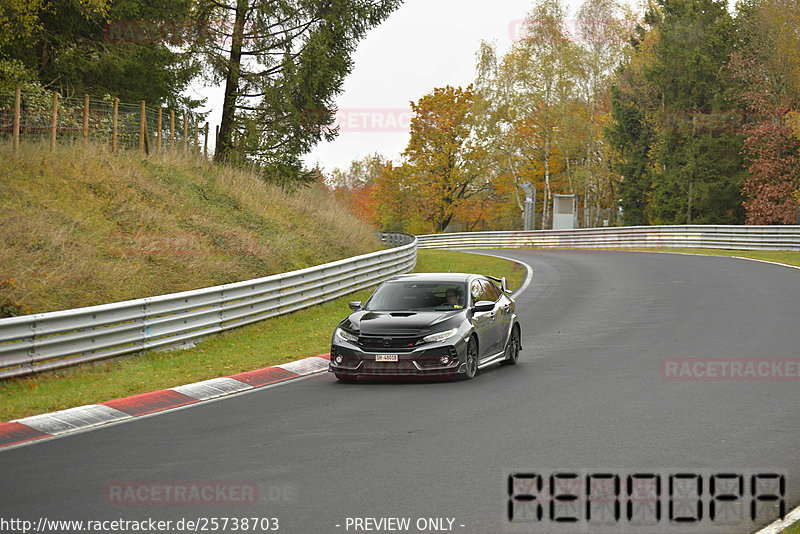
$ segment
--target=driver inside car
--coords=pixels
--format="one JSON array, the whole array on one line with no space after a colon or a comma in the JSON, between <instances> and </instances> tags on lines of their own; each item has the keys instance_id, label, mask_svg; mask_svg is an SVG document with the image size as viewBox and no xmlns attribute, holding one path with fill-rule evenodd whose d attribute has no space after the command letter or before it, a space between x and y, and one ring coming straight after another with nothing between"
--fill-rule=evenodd
<instances>
[{"instance_id":1,"label":"driver inside car","mask_svg":"<svg viewBox=\"0 0 800 534\"><path fill-rule=\"evenodd\" d=\"M460 308L464 306L460 305L458 292L454 289L450 288L452 289L447 289L446 293L447 303L453 305L454 308Z\"/></svg>"}]
</instances>

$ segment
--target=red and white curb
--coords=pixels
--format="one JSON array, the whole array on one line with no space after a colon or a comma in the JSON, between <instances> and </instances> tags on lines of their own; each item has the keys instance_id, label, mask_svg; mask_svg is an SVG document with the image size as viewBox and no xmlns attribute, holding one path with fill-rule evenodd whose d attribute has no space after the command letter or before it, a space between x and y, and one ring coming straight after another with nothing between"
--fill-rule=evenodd
<instances>
[{"instance_id":1,"label":"red and white curb","mask_svg":"<svg viewBox=\"0 0 800 534\"><path fill-rule=\"evenodd\" d=\"M797 507L785 516L784 520L778 520L758 531L754 534L779 534L787 528L800 521L800 507Z\"/></svg>"},{"instance_id":2,"label":"red and white curb","mask_svg":"<svg viewBox=\"0 0 800 534\"><path fill-rule=\"evenodd\" d=\"M61 435L185 406L220 397L258 388L328 370L329 355L325 354L275 366L185 385L163 390L140 394L96 404L77 407L55 412L33 416L8 422L0 423L0 449L15 446L37 440Z\"/></svg>"}]
</instances>

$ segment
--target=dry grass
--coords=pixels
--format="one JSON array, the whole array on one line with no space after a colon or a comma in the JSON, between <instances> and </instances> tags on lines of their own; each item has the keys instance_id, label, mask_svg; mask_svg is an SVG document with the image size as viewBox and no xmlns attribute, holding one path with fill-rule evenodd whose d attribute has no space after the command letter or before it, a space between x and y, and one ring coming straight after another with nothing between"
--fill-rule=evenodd
<instances>
[{"instance_id":1,"label":"dry grass","mask_svg":"<svg viewBox=\"0 0 800 534\"><path fill-rule=\"evenodd\" d=\"M0 277L0 315L58 310L187 290L259 277L353 256L382 248L373 229L352 217L325 191L314 185L289 193L242 170L189 159L143 159L134 152L109 153L104 146L60 146L54 155L41 145L23 145L19 158L13 158L8 144L0 147Z\"/></svg>"}]
</instances>

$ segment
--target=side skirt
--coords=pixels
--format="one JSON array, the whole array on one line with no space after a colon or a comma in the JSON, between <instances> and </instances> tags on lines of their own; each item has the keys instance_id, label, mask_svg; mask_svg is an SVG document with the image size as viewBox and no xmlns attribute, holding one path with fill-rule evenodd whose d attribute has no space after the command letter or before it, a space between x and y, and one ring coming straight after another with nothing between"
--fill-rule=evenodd
<instances>
[{"instance_id":1,"label":"side skirt","mask_svg":"<svg viewBox=\"0 0 800 534\"><path fill-rule=\"evenodd\" d=\"M498 362L502 360L505 356L505 350L500 352L489 357L478 365L478 369L482 369L488 366Z\"/></svg>"}]
</instances>

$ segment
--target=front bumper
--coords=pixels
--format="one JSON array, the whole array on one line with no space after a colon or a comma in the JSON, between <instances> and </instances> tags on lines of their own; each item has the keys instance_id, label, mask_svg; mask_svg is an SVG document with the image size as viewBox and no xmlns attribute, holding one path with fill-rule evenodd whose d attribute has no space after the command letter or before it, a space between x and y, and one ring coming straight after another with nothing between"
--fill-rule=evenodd
<instances>
[{"instance_id":1,"label":"front bumper","mask_svg":"<svg viewBox=\"0 0 800 534\"><path fill-rule=\"evenodd\" d=\"M433 343L420 346L412 350L402 351L394 349L388 350L369 350L347 342L334 342L331 347L329 371L341 376L354 377L430 376L439 377L454 376L464 371L466 342L461 340L455 343ZM397 362L376 361L376 356L397 355ZM446 357L447 364L441 360Z\"/></svg>"}]
</instances>

